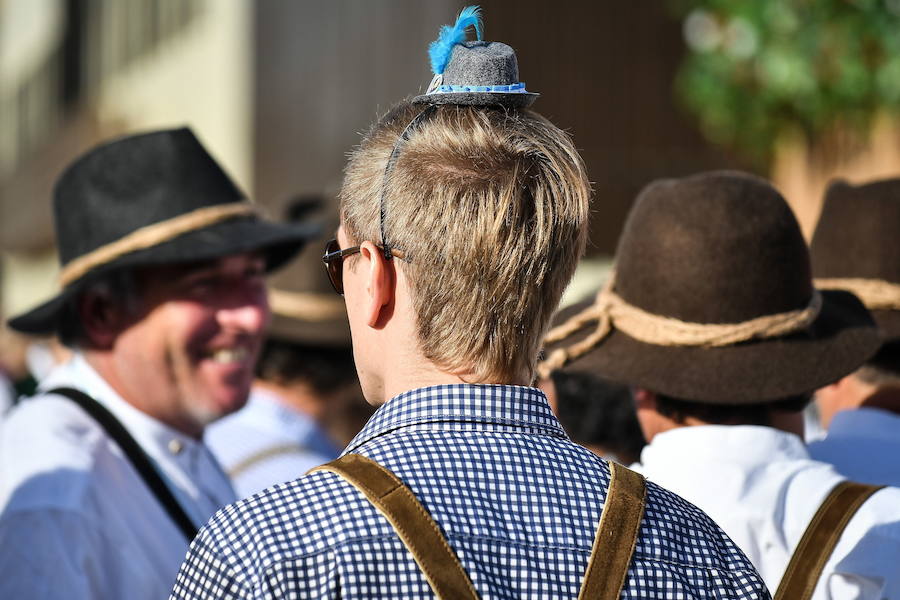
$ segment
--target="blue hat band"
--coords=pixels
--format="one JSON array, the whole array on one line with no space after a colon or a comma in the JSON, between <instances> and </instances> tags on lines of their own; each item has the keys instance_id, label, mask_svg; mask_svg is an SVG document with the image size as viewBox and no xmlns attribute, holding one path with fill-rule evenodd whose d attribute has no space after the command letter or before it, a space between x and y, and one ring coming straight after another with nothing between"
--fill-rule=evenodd
<instances>
[{"instance_id":1,"label":"blue hat band","mask_svg":"<svg viewBox=\"0 0 900 600\"><path fill-rule=\"evenodd\" d=\"M427 92L427 94L444 93L464 93L468 92L487 93L528 93L524 83L520 82L515 84L507 85L479 86L443 85L438 86L434 89Z\"/></svg>"}]
</instances>

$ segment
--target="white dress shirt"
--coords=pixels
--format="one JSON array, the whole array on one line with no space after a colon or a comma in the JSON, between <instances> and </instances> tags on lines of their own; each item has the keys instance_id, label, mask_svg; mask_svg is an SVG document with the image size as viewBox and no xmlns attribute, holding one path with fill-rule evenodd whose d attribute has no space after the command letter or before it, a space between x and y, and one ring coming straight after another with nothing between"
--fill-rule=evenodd
<instances>
[{"instance_id":1,"label":"white dress shirt","mask_svg":"<svg viewBox=\"0 0 900 600\"><path fill-rule=\"evenodd\" d=\"M747 555L760 572L774 595L791 555L814 514L834 486L844 479L829 465L811 460L799 437L767 427L749 426L698 426L675 429L658 435L643 450L638 468L649 479L677 493L709 514ZM825 567L813 597L818 600L900 598L900 489L890 488L878 492L866 501L847 526Z\"/></svg>"},{"instance_id":2,"label":"white dress shirt","mask_svg":"<svg viewBox=\"0 0 900 600\"><path fill-rule=\"evenodd\" d=\"M158 599L167 597L189 544L113 440L89 415L68 398L41 393L20 403L2 423L0 443L0 598L57 599ZM55 369L39 387L43 392L58 387L74 387L86 392L112 412L154 462L183 509L199 528L216 510L236 499L229 482L206 447L200 442L166 426L125 402L78 354L70 362Z\"/></svg>"},{"instance_id":3,"label":"white dress shirt","mask_svg":"<svg viewBox=\"0 0 900 600\"><path fill-rule=\"evenodd\" d=\"M311 468L337 458L339 450L319 425L309 416L285 405L274 393L259 387L254 387L244 408L219 420L207 428L204 434L205 442L230 476L239 497L247 497L273 485L301 477Z\"/></svg>"},{"instance_id":4,"label":"white dress shirt","mask_svg":"<svg viewBox=\"0 0 900 600\"><path fill-rule=\"evenodd\" d=\"M808 445L809 453L814 459L834 465L838 472L852 480L866 483L900 486L900 415L874 408L860 408L836 413L832 419L826 438Z\"/></svg>"},{"instance_id":5,"label":"white dress shirt","mask_svg":"<svg viewBox=\"0 0 900 600\"><path fill-rule=\"evenodd\" d=\"M9 378L0 370L0 420L9 411L14 404L16 399L15 390Z\"/></svg>"}]
</instances>

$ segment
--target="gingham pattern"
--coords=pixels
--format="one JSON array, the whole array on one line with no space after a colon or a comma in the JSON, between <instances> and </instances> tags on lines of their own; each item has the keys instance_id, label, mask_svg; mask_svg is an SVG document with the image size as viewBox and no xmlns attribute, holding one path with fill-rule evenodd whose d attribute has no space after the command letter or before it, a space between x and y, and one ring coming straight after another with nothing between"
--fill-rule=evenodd
<instances>
[{"instance_id":1,"label":"gingham pattern","mask_svg":"<svg viewBox=\"0 0 900 600\"><path fill-rule=\"evenodd\" d=\"M367 455L396 473L415 493L440 526L483 599L576 598L590 552L609 482L608 465L590 452L568 440L539 389L510 386L445 385L409 391L382 406L345 451ZM433 598L429 585L387 521L356 490L332 473L321 472L278 486L221 510L198 535L178 576L172 598L344 598ZM646 511L623 599L752 599L769 597L761 579L743 554L704 513L679 497L650 483Z\"/></svg>"}]
</instances>

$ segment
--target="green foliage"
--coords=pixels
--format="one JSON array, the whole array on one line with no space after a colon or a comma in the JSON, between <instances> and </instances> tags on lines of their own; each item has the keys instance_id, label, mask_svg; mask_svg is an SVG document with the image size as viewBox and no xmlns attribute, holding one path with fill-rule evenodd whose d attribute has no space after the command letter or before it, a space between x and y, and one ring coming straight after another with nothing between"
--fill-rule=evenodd
<instances>
[{"instance_id":1,"label":"green foliage","mask_svg":"<svg viewBox=\"0 0 900 600\"><path fill-rule=\"evenodd\" d=\"M900 0L680 0L675 3L688 49L675 83L678 96L697 117L703 132L712 142L731 147L755 160L768 161L779 133L791 129L801 130L812 140L837 124L865 128L876 111L900 109Z\"/></svg>"}]
</instances>

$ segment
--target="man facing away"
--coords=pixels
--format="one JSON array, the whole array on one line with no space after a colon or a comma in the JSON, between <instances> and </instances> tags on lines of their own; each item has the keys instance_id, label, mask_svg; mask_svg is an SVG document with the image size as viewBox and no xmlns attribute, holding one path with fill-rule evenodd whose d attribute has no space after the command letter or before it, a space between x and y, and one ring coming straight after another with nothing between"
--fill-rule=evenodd
<instances>
[{"instance_id":1,"label":"man facing away","mask_svg":"<svg viewBox=\"0 0 900 600\"><path fill-rule=\"evenodd\" d=\"M54 202L63 289L54 299L9 322L12 328L28 333L57 333L76 353L41 382L37 396L22 401L4 421L0 433L0 598L75 599L162 598L168 593L195 529L234 497L230 484L200 439L206 424L244 405L269 312L263 274L289 259L312 232L260 221L251 205L187 128L130 136L93 149L69 167L56 184Z\"/></svg>"},{"instance_id":2,"label":"man facing away","mask_svg":"<svg viewBox=\"0 0 900 600\"><path fill-rule=\"evenodd\" d=\"M269 281L269 296L272 318L257 366L257 377L246 406L208 427L204 439L229 475L240 498L247 497L275 484L295 479L310 469L334 459L365 423L365 418L356 420L357 426L349 437L334 436L335 428L353 427L354 406L371 409L362 396L353 362L349 326L342 299L334 293L322 268L320 248L309 247ZM324 197L308 196L295 201L287 213L308 222L327 223L332 232L338 223L337 203L324 207ZM325 208L334 215L323 214Z\"/></svg>"},{"instance_id":3,"label":"man facing away","mask_svg":"<svg viewBox=\"0 0 900 600\"><path fill-rule=\"evenodd\" d=\"M745 552L780 599L900 598L900 490L842 486L844 479L831 466L811 460L802 442L802 411L816 389L853 371L878 349L879 340L871 318L857 298L843 291L818 291L812 285L808 252L795 218L779 193L761 178L732 172L713 172L675 180L654 181L641 192L627 220L617 252L615 275L589 309L547 337L551 340L582 325L597 324L584 339L549 355L547 368L588 353L601 375L634 386L639 420L648 443L641 454L641 473L704 509ZM800 544L809 525L831 492L841 490L822 517L809 544ZM847 497L862 503L855 515ZM842 517L852 517L844 530L838 525ZM819 564L821 573L806 568ZM787 568L795 552L798 561Z\"/></svg>"},{"instance_id":4,"label":"man facing away","mask_svg":"<svg viewBox=\"0 0 900 600\"><path fill-rule=\"evenodd\" d=\"M369 500L372 488L352 486L333 471L321 470L221 510L197 536L179 575L172 598L432 598L445 570L422 572L404 542L422 537L446 540L424 548L424 554L450 554L461 563L465 594L437 594L448 598L575 598L579 593L611 477L607 462L568 440L540 390L531 387L540 340L585 244L589 190L582 162L569 137L542 117L523 108L534 99L519 82L512 49L501 43L469 42L452 46L452 60L432 93L398 105L369 131L349 162L341 195L341 226L325 257L335 288L345 296L357 368L366 399L380 408L339 459L362 465L373 459L400 481L373 501L407 500L405 488L424 509L412 509L407 517L425 514L437 523L430 529L412 527L402 538ZM622 577L626 598L763 598L768 596L754 569L709 518L674 495L650 483L631 568ZM617 555L630 549L604 546L603 555ZM488 76L470 79L473 69Z\"/></svg>"},{"instance_id":5,"label":"man facing away","mask_svg":"<svg viewBox=\"0 0 900 600\"><path fill-rule=\"evenodd\" d=\"M809 445L810 454L814 459L833 464L841 474L851 479L867 483L900 486L900 179L889 179L856 186L837 181L827 189L822 212L810 248L814 276L818 287L846 289L857 295L872 313L885 338L879 352L856 371L817 391L816 400L826 437Z\"/></svg>"}]
</instances>

